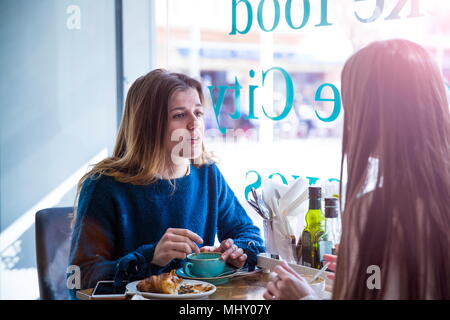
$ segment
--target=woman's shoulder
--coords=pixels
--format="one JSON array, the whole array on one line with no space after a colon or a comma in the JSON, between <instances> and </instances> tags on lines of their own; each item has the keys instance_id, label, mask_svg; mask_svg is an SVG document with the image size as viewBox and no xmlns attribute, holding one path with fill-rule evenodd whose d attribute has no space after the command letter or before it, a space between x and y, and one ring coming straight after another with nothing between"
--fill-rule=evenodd
<instances>
[{"instance_id":1,"label":"woman's shoulder","mask_svg":"<svg viewBox=\"0 0 450 320\"><path fill-rule=\"evenodd\" d=\"M106 175L100 174L94 174L87 177L83 183L81 190L81 194L89 194L96 193L100 192L106 194L110 193L116 189L117 189L118 183L114 177Z\"/></svg>"},{"instance_id":2,"label":"woman's shoulder","mask_svg":"<svg viewBox=\"0 0 450 320\"><path fill-rule=\"evenodd\" d=\"M218 186L218 188L222 188L228 186L227 180L219 168L216 162L212 162L212 163L205 164L200 167L199 170L203 170L204 172L202 176L206 179L208 179L208 183L210 184L214 184Z\"/></svg>"},{"instance_id":3,"label":"woman's shoulder","mask_svg":"<svg viewBox=\"0 0 450 320\"><path fill-rule=\"evenodd\" d=\"M221 173L216 163L214 162L207 162L207 163L200 165L197 169L199 172L204 173L208 176L221 176Z\"/></svg>"}]
</instances>

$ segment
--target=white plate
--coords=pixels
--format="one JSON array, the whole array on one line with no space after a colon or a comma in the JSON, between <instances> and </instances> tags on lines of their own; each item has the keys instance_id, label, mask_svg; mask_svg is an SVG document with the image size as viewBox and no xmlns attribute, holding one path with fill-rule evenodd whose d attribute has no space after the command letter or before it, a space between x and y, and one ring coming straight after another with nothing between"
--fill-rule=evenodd
<instances>
[{"instance_id":1,"label":"white plate","mask_svg":"<svg viewBox=\"0 0 450 320\"><path fill-rule=\"evenodd\" d=\"M198 293L182 294L165 294L157 293L141 292L137 290L137 285L140 281L136 281L129 283L126 287L129 294L139 294L145 298L154 299L195 299L202 298L208 296L212 294L216 291L216 286L209 283L203 281L193 280L188 280L184 279L181 285L186 284L192 285L201 284L213 287L209 291L205 292Z\"/></svg>"}]
</instances>

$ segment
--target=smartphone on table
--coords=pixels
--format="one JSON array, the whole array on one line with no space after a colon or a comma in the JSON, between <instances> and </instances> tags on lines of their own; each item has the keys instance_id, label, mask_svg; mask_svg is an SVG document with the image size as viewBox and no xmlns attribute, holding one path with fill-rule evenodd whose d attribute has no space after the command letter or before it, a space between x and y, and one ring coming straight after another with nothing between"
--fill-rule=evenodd
<instances>
[{"instance_id":1,"label":"smartphone on table","mask_svg":"<svg viewBox=\"0 0 450 320\"><path fill-rule=\"evenodd\" d=\"M129 282L123 281L120 286L115 286L113 281L99 281L96 285L91 295L91 299L95 300L95 299L99 300L103 299L108 300L123 300L127 298L127 291L126 286Z\"/></svg>"}]
</instances>

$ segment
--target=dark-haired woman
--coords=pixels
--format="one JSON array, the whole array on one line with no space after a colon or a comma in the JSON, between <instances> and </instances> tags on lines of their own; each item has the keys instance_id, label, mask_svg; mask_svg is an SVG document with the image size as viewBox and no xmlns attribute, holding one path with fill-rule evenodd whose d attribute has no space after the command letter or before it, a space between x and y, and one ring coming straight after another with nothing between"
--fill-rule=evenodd
<instances>
[{"instance_id":1,"label":"dark-haired woman","mask_svg":"<svg viewBox=\"0 0 450 320\"><path fill-rule=\"evenodd\" d=\"M333 299L450 299L450 117L446 91L441 73L431 56L423 47L406 40L389 40L373 43L354 54L346 63L342 72L342 98L345 111L341 171L341 182L343 165L346 158L348 178L342 224L342 237L339 249L333 292ZM287 265L283 264L275 269L279 276L277 281L269 283L268 289L263 296L267 299L285 299L314 298L314 293L306 282ZM375 275L372 270L379 270L379 286L368 285L369 276Z\"/></svg>"}]
</instances>

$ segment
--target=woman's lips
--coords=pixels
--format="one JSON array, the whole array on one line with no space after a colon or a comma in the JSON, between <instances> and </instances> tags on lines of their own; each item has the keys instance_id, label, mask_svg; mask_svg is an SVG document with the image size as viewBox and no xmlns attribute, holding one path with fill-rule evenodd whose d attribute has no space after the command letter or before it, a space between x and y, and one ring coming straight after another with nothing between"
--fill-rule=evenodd
<instances>
[{"instance_id":1,"label":"woman's lips","mask_svg":"<svg viewBox=\"0 0 450 320\"><path fill-rule=\"evenodd\" d=\"M199 137L195 137L197 138L191 138L190 141L191 144L199 144L201 142L201 138Z\"/></svg>"}]
</instances>

